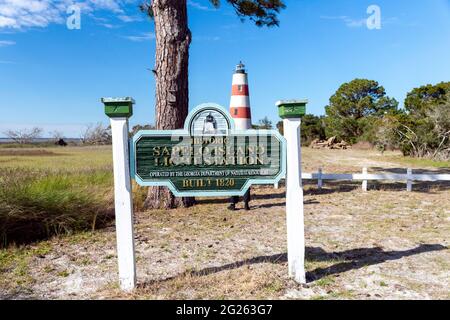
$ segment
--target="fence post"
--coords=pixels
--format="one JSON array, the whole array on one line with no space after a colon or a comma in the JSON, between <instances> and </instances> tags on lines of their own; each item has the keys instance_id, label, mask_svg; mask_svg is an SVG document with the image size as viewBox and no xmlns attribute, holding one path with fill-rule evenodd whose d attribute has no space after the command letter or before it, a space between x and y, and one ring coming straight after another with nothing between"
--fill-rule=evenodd
<instances>
[{"instance_id":1,"label":"fence post","mask_svg":"<svg viewBox=\"0 0 450 320\"><path fill-rule=\"evenodd\" d=\"M364 178L362 184L362 189L365 193L367 191L368 181L367 182L367 177L368 171L366 167L364 167L362 173Z\"/></svg>"},{"instance_id":2,"label":"fence post","mask_svg":"<svg viewBox=\"0 0 450 320\"><path fill-rule=\"evenodd\" d=\"M413 169L409 168L407 170L407 192L411 192L412 190L412 170Z\"/></svg>"},{"instance_id":3,"label":"fence post","mask_svg":"<svg viewBox=\"0 0 450 320\"><path fill-rule=\"evenodd\" d=\"M116 233L118 264L120 286L123 291L130 291L134 289L136 284L136 272L133 221L133 211L132 194L129 161L129 142L128 138L129 132L128 118L132 116L132 107L134 100L130 98L119 99L105 98L101 100L105 105L105 112L110 118L112 137L114 180L114 193Z\"/></svg>"},{"instance_id":4,"label":"fence post","mask_svg":"<svg viewBox=\"0 0 450 320\"><path fill-rule=\"evenodd\" d=\"M322 173L322 169L321 166L318 170L318 189L321 190L323 186Z\"/></svg>"},{"instance_id":5,"label":"fence post","mask_svg":"<svg viewBox=\"0 0 450 320\"><path fill-rule=\"evenodd\" d=\"M283 119L284 137L286 138L286 156L287 162L286 185L286 198L287 252L289 276L295 279L295 281L301 284L306 284L305 260L304 211L301 164L301 117L305 115L307 100L299 101L281 101L277 102L280 117Z\"/></svg>"}]
</instances>

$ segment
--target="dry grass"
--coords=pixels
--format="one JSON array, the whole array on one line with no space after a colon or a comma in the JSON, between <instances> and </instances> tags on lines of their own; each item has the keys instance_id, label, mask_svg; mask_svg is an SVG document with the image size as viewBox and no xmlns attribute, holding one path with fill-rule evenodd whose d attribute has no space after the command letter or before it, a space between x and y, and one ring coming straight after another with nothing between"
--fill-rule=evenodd
<instances>
[{"instance_id":1,"label":"dry grass","mask_svg":"<svg viewBox=\"0 0 450 320\"><path fill-rule=\"evenodd\" d=\"M107 161L103 162L104 154L109 155L106 149L61 148L58 153L51 149L21 148L23 149L0 149L1 168L0 175L0 247L13 243L23 243L45 238L56 234L69 233L77 231L94 229L111 220L112 206L112 176L111 167ZM97 166L92 166L93 161L97 161Z\"/></svg>"},{"instance_id":2,"label":"dry grass","mask_svg":"<svg viewBox=\"0 0 450 320\"><path fill-rule=\"evenodd\" d=\"M0 169L5 168L10 168L19 169L26 168L34 170L55 170L74 171L86 169L93 170L109 168L109 170L112 170L111 160L112 158L111 146L98 146L96 147L70 147L58 148L54 147L50 148L16 148L0 149ZM35 154L43 151L47 156L40 157Z\"/></svg>"},{"instance_id":3,"label":"dry grass","mask_svg":"<svg viewBox=\"0 0 450 320\"><path fill-rule=\"evenodd\" d=\"M58 153L53 151L42 149L0 149L0 157L11 156L52 156L61 155ZM6 160L3 161L6 162Z\"/></svg>"}]
</instances>

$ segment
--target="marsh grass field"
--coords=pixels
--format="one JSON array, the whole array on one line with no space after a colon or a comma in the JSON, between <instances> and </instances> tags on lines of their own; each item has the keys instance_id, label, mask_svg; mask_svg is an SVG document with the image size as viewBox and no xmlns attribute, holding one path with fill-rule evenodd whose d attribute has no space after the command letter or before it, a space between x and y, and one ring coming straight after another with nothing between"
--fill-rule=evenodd
<instances>
[{"instance_id":1,"label":"marsh grass field","mask_svg":"<svg viewBox=\"0 0 450 320\"><path fill-rule=\"evenodd\" d=\"M0 238L3 245L14 242L23 243L57 234L64 234L96 227L102 225L111 213L110 203L112 178L107 150L87 148L58 149L54 148L38 149L0 149L0 181L1 185L0 194Z\"/></svg>"},{"instance_id":2,"label":"marsh grass field","mask_svg":"<svg viewBox=\"0 0 450 320\"><path fill-rule=\"evenodd\" d=\"M199 199L195 207L187 209L143 211L141 207L147 190L134 185L135 231L138 275L138 287L132 294L123 294L118 288L114 225L112 159L110 147L40 147L21 148L0 146L0 299L103 299L107 298L150 299L450 299L450 187L448 183L416 183L412 193L405 192L405 183L369 183L370 192L362 193L360 184L347 182L327 182L323 190L318 191L314 182L305 181L305 212L307 259L306 263L308 284L301 287L287 277L285 209L284 187L276 190L271 186L253 187L252 211L226 211L227 199ZM427 172L450 173L450 163L406 158L395 152L388 152L382 155L374 151L344 150L315 150L303 148L303 171L315 172L319 166L329 173L360 172L365 165L372 172L402 172L408 167Z\"/></svg>"}]
</instances>

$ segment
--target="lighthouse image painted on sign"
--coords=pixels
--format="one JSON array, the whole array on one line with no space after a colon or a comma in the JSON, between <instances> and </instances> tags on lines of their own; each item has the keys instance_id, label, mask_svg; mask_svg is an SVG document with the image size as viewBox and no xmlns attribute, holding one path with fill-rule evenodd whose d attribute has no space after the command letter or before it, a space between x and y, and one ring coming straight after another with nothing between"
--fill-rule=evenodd
<instances>
[{"instance_id":1,"label":"lighthouse image painted on sign","mask_svg":"<svg viewBox=\"0 0 450 320\"><path fill-rule=\"evenodd\" d=\"M232 92L230 104L230 113L234 120L236 130L245 130L252 129L251 114L249 94L248 80L248 76L245 70L245 66L241 61L236 67L235 73L233 74L232 85Z\"/></svg>"}]
</instances>

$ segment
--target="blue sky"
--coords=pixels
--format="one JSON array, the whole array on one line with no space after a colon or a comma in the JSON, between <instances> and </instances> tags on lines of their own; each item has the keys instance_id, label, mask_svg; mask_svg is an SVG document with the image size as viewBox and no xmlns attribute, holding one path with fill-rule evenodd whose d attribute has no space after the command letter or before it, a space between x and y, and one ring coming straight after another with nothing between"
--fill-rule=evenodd
<instances>
[{"instance_id":1,"label":"blue sky","mask_svg":"<svg viewBox=\"0 0 450 320\"><path fill-rule=\"evenodd\" d=\"M450 80L450 0L286 0L287 8L280 15L281 24L279 28L265 29L258 28L249 21L242 24L224 0L220 10L213 10L207 0L190 0L189 5L189 22L193 37L190 54L190 108L205 102L216 102L228 108L233 68L241 59L247 66L249 75L253 123L267 115L274 122L278 120L275 102L280 99L306 98L310 100L308 112L322 115L329 98L342 83L361 77L377 80L386 88L387 93L402 103L406 93L416 86ZM68 137L78 137L87 123L108 122L99 99L104 96L133 96L137 102L131 124L154 122L154 79L150 70L154 65L155 42L152 22L137 10L138 0L81 0L81 30L69 30L66 25L67 9L72 0L0 0L0 134L7 129L40 126L46 131L60 130ZM382 25L380 30L369 30L366 25L367 9L373 3L381 8Z\"/></svg>"}]
</instances>

